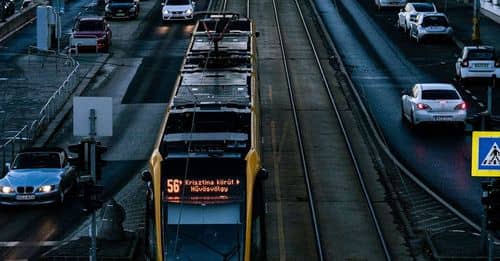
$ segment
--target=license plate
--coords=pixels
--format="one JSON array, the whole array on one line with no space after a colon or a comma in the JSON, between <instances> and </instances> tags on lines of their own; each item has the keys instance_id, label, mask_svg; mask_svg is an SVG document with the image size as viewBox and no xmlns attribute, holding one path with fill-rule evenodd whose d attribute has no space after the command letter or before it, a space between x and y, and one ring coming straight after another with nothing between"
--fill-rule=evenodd
<instances>
[{"instance_id":1,"label":"license plate","mask_svg":"<svg viewBox=\"0 0 500 261\"><path fill-rule=\"evenodd\" d=\"M483 63L478 63L480 64L475 64L474 67L477 68L488 68L489 66L489 64Z\"/></svg>"},{"instance_id":2,"label":"license plate","mask_svg":"<svg viewBox=\"0 0 500 261\"><path fill-rule=\"evenodd\" d=\"M125 16L125 13L116 13L116 16Z\"/></svg>"},{"instance_id":3,"label":"license plate","mask_svg":"<svg viewBox=\"0 0 500 261\"><path fill-rule=\"evenodd\" d=\"M26 194L28 195L16 195L16 200L33 200L35 199L35 195L31 194Z\"/></svg>"},{"instance_id":4,"label":"license plate","mask_svg":"<svg viewBox=\"0 0 500 261\"><path fill-rule=\"evenodd\" d=\"M449 116L434 116L434 120L437 121L447 121L451 119L453 117Z\"/></svg>"}]
</instances>

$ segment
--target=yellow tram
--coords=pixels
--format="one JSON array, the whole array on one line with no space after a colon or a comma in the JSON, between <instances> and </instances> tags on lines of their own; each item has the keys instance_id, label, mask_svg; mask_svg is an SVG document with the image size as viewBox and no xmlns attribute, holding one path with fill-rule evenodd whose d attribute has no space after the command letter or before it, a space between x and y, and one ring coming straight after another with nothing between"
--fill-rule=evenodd
<instances>
[{"instance_id":1,"label":"yellow tram","mask_svg":"<svg viewBox=\"0 0 500 261\"><path fill-rule=\"evenodd\" d=\"M263 199L261 181L268 175L261 165L259 142L260 138L259 104L256 71L256 39L258 35L251 20L232 13L210 14L197 22L187 51L149 163L149 170L143 173L143 179L148 182L145 230L146 256L151 260L259 260L264 256L263 239Z\"/></svg>"}]
</instances>

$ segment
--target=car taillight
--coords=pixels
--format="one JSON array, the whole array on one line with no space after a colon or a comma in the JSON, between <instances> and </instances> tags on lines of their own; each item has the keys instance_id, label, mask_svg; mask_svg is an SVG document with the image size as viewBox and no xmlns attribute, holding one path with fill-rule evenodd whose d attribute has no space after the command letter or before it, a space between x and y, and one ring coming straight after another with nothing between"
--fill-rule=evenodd
<instances>
[{"instance_id":1,"label":"car taillight","mask_svg":"<svg viewBox=\"0 0 500 261\"><path fill-rule=\"evenodd\" d=\"M469 65L469 64L468 60L464 60L461 62L461 66L464 67L468 67Z\"/></svg>"},{"instance_id":2,"label":"car taillight","mask_svg":"<svg viewBox=\"0 0 500 261\"><path fill-rule=\"evenodd\" d=\"M455 106L455 110L466 110L467 108L467 107L466 103L462 102L464 103L461 103Z\"/></svg>"},{"instance_id":3,"label":"car taillight","mask_svg":"<svg viewBox=\"0 0 500 261\"><path fill-rule=\"evenodd\" d=\"M421 110L425 110L430 109L430 106L426 104L420 103L419 102L416 106L417 109Z\"/></svg>"}]
</instances>

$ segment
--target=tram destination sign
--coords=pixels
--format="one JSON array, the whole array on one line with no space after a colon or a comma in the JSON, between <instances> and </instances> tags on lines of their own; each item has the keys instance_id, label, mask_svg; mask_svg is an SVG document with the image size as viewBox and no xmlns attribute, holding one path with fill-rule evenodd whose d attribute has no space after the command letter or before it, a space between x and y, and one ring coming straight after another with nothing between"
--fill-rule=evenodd
<instances>
[{"instance_id":1,"label":"tram destination sign","mask_svg":"<svg viewBox=\"0 0 500 261\"><path fill-rule=\"evenodd\" d=\"M245 187L242 177L226 177L192 178L188 178L184 179L179 177L166 178L166 184L164 184L164 190L166 190L167 201L173 203L194 203L192 204L201 203L216 203L232 201L239 201L244 200L244 191Z\"/></svg>"}]
</instances>

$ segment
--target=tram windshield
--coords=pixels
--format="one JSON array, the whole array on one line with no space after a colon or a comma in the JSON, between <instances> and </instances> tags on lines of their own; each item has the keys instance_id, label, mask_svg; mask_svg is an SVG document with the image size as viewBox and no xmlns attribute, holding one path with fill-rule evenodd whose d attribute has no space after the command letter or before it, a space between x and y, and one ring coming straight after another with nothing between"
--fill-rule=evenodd
<instances>
[{"instance_id":1,"label":"tram windshield","mask_svg":"<svg viewBox=\"0 0 500 261\"><path fill-rule=\"evenodd\" d=\"M246 163L243 159L213 158L201 158L166 159L163 163L162 194L164 223L166 227L164 232L166 255L166 260L243 260L244 255L245 221L245 175Z\"/></svg>"}]
</instances>

